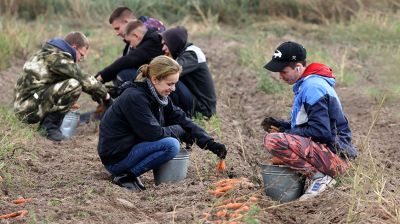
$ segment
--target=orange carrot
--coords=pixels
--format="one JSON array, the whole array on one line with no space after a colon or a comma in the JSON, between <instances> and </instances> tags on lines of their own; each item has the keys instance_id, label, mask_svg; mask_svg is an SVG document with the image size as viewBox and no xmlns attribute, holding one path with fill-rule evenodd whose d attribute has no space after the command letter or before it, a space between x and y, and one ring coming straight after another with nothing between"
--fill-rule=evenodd
<instances>
[{"instance_id":1,"label":"orange carrot","mask_svg":"<svg viewBox=\"0 0 400 224\"><path fill-rule=\"evenodd\" d=\"M258 198L254 196L251 196L249 199L250 202L257 202L258 200Z\"/></svg>"},{"instance_id":2,"label":"orange carrot","mask_svg":"<svg viewBox=\"0 0 400 224\"><path fill-rule=\"evenodd\" d=\"M224 206L228 209L234 209L234 210L238 209L244 205L244 203L230 203Z\"/></svg>"},{"instance_id":3,"label":"orange carrot","mask_svg":"<svg viewBox=\"0 0 400 224\"><path fill-rule=\"evenodd\" d=\"M225 192L223 192L216 190L212 191L214 190L210 190L207 192L217 197L219 197L225 194Z\"/></svg>"},{"instance_id":4,"label":"orange carrot","mask_svg":"<svg viewBox=\"0 0 400 224\"><path fill-rule=\"evenodd\" d=\"M26 210L21 210L21 211L10 213L3 215L0 216L0 220L2 219L6 219L19 217L23 217L27 215L28 213L28 211Z\"/></svg>"},{"instance_id":5,"label":"orange carrot","mask_svg":"<svg viewBox=\"0 0 400 224\"><path fill-rule=\"evenodd\" d=\"M214 185L218 187L222 187L230 184L235 184L241 182L241 180L239 179L224 179L222 180L221 180L215 183Z\"/></svg>"},{"instance_id":6,"label":"orange carrot","mask_svg":"<svg viewBox=\"0 0 400 224\"><path fill-rule=\"evenodd\" d=\"M245 205L241 207L236 210L235 213L243 213L249 211L249 207L246 205Z\"/></svg>"},{"instance_id":7,"label":"orange carrot","mask_svg":"<svg viewBox=\"0 0 400 224\"><path fill-rule=\"evenodd\" d=\"M273 165L284 165L284 162L280 159L277 157L272 157L270 160Z\"/></svg>"},{"instance_id":8,"label":"orange carrot","mask_svg":"<svg viewBox=\"0 0 400 224\"><path fill-rule=\"evenodd\" d=\"M243 201L243 198L242 197L239 197L235 198L227 199L221 202L221 205L225 205L230 203Z\"/></svg>"},{"instance_id":9,"label":"orange carrot","mask_svg":"<svg viewBox=\"0 0 400 224\"><path fill-rule=\"evenodd\" d=\"M234 186L232 185L227 185L229 186L221 187L217 188L216 190L220 192L226 192L234 188Z\"/></svg>"},{"instance_id":10,"label":"orange carrot","mask_svg":"<svg viewBox=\"0 0 400 224\"><path fill-rule=\"evenodd\" d=\"M233 218L237 218L241 216L239 213L233 213L228 215L230 216L228 217Z\"/></svg>"},{"instance_id":11,"label":"orange carrot","mask_svg":"<svg viewBox=\"0 0 400 224\"><path fill-rule=\"evenodd\" d=\"M17 204L23 204L29 202L33 201L32 200L32 198L25 198L27 199L23 198L21 198L11 201L12 203Z\"/></svg>"},{"instance_id":12,"label":"orange carrot","mask_svg":"<svg viewBox=\"0 0 400 224\"><path fill-rule=\"evenodd\" d=\"M222 173L225 169L225 162L222 158L218 163L217 161L216 167L216 171L217 173L221 172Z\"/></svg>"},{"instance_id":13,"label":"orange carrot","mask_svg":"<svg viewBox=\"0 0 400 224\"><path fill-rule=\"evenodd\" d=\"M217 217L225 217L226 216L228 211L225 209L224 210L218 211L216 214Z\"/></svg>"}]
</instances>

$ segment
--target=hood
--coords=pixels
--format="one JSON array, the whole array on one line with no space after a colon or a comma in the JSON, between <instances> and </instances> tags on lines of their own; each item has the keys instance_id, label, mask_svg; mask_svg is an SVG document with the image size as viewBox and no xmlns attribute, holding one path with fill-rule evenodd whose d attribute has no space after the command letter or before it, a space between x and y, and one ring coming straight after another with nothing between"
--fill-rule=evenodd
<instances>
[{"instance_id":1,"label":"hood","mask_svg":"<svg viewBox=\"0 0 400 224\"><path fill-rule=\"evenodd\" d=\"M66 52L72 55L74 62L76 62L76 50L71 46L64 40L60 38L54 38L47 42L47 44L51 45L59 49L64 52Z\"/></svg>"},{"instance_id":2,"label":"hood","mask_svg":"<svg viewBox=\"0 0 400 224\"><path fill-rule=\"evenodd\" d=\"M307 66L304 72L300 78L301 79L310 75L318 75L330 78L335 78L335 77L331 68L323 64L319 63L311 63L311 64Z\"/></svg>"},{"instance_id":3,"label":"hood","mask_svg":"<svg viewBox=\"0 0 400 224\"><path fill-rule=\"evenodd\" d=\"M186 42L187 44L188 34L186 28L185 28L181 26L177 26L177 27L167 30L162 33L163 40L164 40L173 58L176 59L185 48Z\"/></svg>"}]
</instances>

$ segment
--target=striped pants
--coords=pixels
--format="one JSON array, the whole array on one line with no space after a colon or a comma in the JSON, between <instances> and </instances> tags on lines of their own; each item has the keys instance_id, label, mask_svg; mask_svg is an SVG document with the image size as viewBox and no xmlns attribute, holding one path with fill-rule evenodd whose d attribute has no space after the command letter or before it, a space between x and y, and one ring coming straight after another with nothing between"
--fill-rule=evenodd
<instances>
[{"instance_id":1,"label":"striped pants","mask_svg":"<svg viewBox=\"0 0 400 224\"><path fill-rule=\"evenodd\" d=\"M349 166L348 161L332 152L326 145L312 141L311 138L307 138L296 135L281 133L267 133L264 138L264 147L275 157L281 160L284 164L297 171L305 175L309 176L318 171L333 177L335 177L345 172L345 171Z\"/></svg>"}]
</instances>

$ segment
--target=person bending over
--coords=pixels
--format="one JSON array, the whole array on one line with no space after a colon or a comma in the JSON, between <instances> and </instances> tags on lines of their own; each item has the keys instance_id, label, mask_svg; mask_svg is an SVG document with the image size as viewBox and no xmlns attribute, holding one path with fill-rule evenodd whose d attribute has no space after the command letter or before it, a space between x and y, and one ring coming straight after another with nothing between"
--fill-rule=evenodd
<instances>
[{"instance_id":1,"label":"person bending over","mask_svg":"<svg viewBox=\"0 0 400 224\"><path fill-rule=\"evenodd\" d=\"M158 56L149 63L139 67L138 76L135 82L128 82L123 85L123 92L105 113L101 122L98 146L98 152L101 160L105 167L113 176L113 183L131 189L144 190L145 188L138 177L147 171L158 167L176 156L180 149L180 140L187 142L195 142L201 148L208 149L222 159L226 157L227 151L225 145L217 142L201 128L191 121L179 107L175 106L168 96L175 90L175 86L179 79L181 68L179 64L171 58L166 56Z\"/></svg>"},{"instance_id":2,"label":"person bending over","mask_svg":"<svg viewBox=\"0 0 400 224\"><path fill-rule=\"evenodd\" d=\"M106 103L110 101L110 96L107 92L104 86L93 77L83 72L77 64L80 61L88 55L89 43L85 35L79 32L71 32L63 39L59 38L55 38L44 44L41 50L36 53L24 64L22 74L18 79L15 88L14 110L18 119L31 124L40 122L39 128L43 129L47 138L54 141L60 141L65 139L59 128L65 115L77 101L82 91L91 95L93 99L100 103L102 101Z\"/></svg>"},{"instance_id":3,"label":"person bending over","mask_svg":"<svg viewBox=\"0 0 400 224\"><path fill-rule=\"evenodd\" d=\"M188 36L187 30L183 27L178 26L162 33L163 41L163 48L164 54L173 58L182 66L182 72L176 87L176 91L170 96L175 105L179 106L184 111L191 117L199 113L205 117L209 118L216 113L216 96L213 79L207 64L206 57L201 49L191 43L187 42Z\"/></svg>"}]
</instances>

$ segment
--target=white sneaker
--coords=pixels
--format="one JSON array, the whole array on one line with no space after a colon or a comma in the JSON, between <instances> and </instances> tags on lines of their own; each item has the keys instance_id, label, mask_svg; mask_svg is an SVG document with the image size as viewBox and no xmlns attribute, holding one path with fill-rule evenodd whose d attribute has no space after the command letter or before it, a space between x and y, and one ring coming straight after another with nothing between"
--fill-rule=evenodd
<instances>
[{"instance_id":1,"label":"white sneaker","mask_svg":"<svg viewBox=\"0 0 400 224\"><path fill-rule=\"evenodd\" d=\"M333 187L333 186L336 182L333 178L327 175L326 175L319 172L315 174L314 175L311 180L311 184L310 184L305 192L299 199L299 201L303 201L311 198L314 197L327 189L327 187Z\"/></svg>"}]
</instances>

